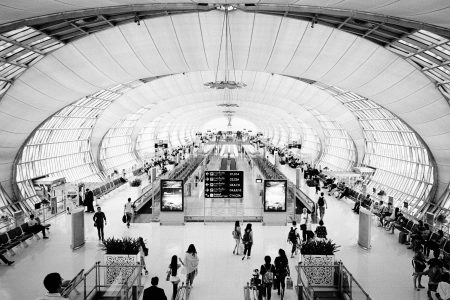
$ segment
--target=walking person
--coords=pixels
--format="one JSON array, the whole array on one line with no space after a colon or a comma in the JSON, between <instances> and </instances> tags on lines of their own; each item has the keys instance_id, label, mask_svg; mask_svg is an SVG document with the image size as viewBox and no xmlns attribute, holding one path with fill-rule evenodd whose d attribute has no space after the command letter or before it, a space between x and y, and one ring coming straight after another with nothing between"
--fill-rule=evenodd
<instances>
[{"instance_id":1,"label":"walking person","mask_svg":"<svg viewBox=\"0 0 450 300\"><path fill-rule=\"evenodd\" d=\"M307 208L303 208L303 211L301 215L300 216L300 228L302 231L302 241L305 242L306 240L306 238L307 224L310 218Z\"/></svg>"},{"instance_id":2,"label":"walking person","mask_svg":"<svg viewBox=\"0 0 450 300\"><path fill-rule=\"evenodd\" d=\"M324 197L324 193L322 192L319 197L317 202L319 209L320 220L322 220L325 213L325 209L327 209L327 203Z\"/></svg>"},{"instance_id":3,"label":"walking person","mask_svg":"<svg viewBox=\"0 0 450 300\"><path fill-rule=\"evenodd\" d=\"M253 244L253 240L252 225L248 223L245 229L244 234L242 238L242 241L244 245L244 250L242 260L244 260L247 255L247 259L250 259L251 253L251 249Z\"/></svg>"},{"instance_id":4,"label":"walking person","mask_svg":"<svg viewBox=\"0 0 450 300\"><path fill-rule=\"evenodd\" d=\"M186 252L184 261L179 260L184 266L186 270L186 285L188 285L192 287L194 279L198 273L198 268L199 260L195 246L192 244L190 244Z\"/></svg>"},{"instance_id":5,"label":"walking person","mask_svg":"<svg viewBox=\"0 0 450 300\"><path fill-rule=\"evenodd\" d=\"M142 300L167 300L167 298L165 294L164 289L158 287L159 279L158 277L155 277L151 278L151 285L150 287L145 289L144 291Z\"/></svg>"},{"instance_id":6,"label":"walking person","mask_svg":"<svg viewBox=\"0 0 450 300\"><path fill-rule=\"evenodd\" d=\"M296 221L293 221L292 224L293 225L290 230L288 234L288 243L292 243L291 258L295 257L294 256L294 254L296 254L298 248L299 240L300 237L298 231L297 233Z\"/></svg>"},{"instance_id":7,"label":"walking person","mask_svg":"<svg viewBox=\"0 0 450 300\"><path fill-rule=\"evenodd\" d=\"M241 237L242 237L240 225L238 220L237 222L236 220L235 224L234 229L232 233L233 238L235 241L235 246L233 252L233 254L239 255L239 250Z\"/></svg>"},{"instance_id":8,"label":"walking person","mask_svg":"<svg viewBox=\"0 0 450 300\"><path fill-rule=\"evenodd\" d=\"M130 226L130 224L133 213L133 206L131 202L131 198L128 198L128 200L124 207L124 213L126 217L126 222L128 229Z\"/></svg>"},{"instance_id":9,"label":"walking person","mask_svg":"<svg viewBox=\"0 0 450 300\"><path fill-rule=\"evenodd\" d=\"M145 275L149 275L147 274L149 273L146 267L145 258L145 256L148 256L148 251L149 251L145 244L145 243L142 237L139 237L138 240L139 246L139 250L140 262L143 267L144 271L145 271Z\"/></svg>"},{"instance_id":10,"label":"walking person","mask_svg":"<svg viewBox=\"0 0 450 300\"><path fill-rule=\"evenodd\" d=\"M287 276L290 276L290 271L289 266L288 259L284 250L283 249L279 249L278 254L280 255L275 258L274 262L275 270L275 287L277 290L277 294L280 295L282 291L283 296L284 295L285 285L285 280Z\"/></svg>"},{"instance_id":11,"label":"walking person","mask_svg":"<svg viewBox=\"0 0 450 300\"><path fill-rule=\"evenodd\" d=\"M274 279L275 266L271 263L271 257L266 255L264 259L265 263L261 265L260 272L260 273L262 277L262 283L260 292L257 299L262 300L263 295L264 296L265 296L267 300L271 300L271 291Z\"/></svg>"},{"instance_id":12,"label":"walking person","mask_svg":"<svg viewBox=\"0 0 450 300\"><path fill-rule=\"evenodd\" d=\"M97 228L99 240L104 241L104 227L106 224L106 217L104 213L104 212L101 211L101 207L99 205L97 208L97 212L95 213L93 217L94 225Z\"/></svg>"},{"instance_id":13,"label":"walking person","mask_svg":"<svg viewBox=\"0 0 450 300\"><path fill-rule=\"evenodd\" d=\"M172 283L173 287L173 292L172 299L175 300L177 295L178 287L179 282L181 281L178 275L178 270L181 266L183 263L181 259L177 258L177 256L173 255L171 259L171 262L168 268L169 280ZM179 261L180 263L177 262Z\"/></svg>"},{"instance_id":14,"label":"walking person","mask_svg":"<svg viewBox=\"0 0 450 300\"><path fill-rule=\"evenodd\" d=\"M320 220L319 222L319 226L317 226L315 231L317 239L318 238L327 239L327 231L325 226L323 220Z\"/></svg>"}]
</instances>

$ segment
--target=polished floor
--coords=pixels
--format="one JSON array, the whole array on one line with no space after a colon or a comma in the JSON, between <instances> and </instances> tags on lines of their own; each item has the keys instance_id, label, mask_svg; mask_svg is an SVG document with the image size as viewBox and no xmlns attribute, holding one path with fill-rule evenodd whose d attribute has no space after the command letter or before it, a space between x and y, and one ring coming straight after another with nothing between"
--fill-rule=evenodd
<instances>
[{"instance_id":1,"label":"polished floor","mask_svg":"<svg viewBox=\"0 0 450 300\"><path fill-rule=\"evenodd\" d=\"M265 255L275 256L279 248L289 249L286 239L288 230L288 226L263 226L259 223L254 223L254 245L251 259L243 261L239 257L232 254L234 243L231 236L232 224L212 222L202 223L188 223L184 226L161 226L157 223L134 223L128 230L121 221L124 201L133 191L131 187L125 186L121 189L116 191L108 198L99 202L106 214L108 223L105 229L106 236L142 236L147 241L150 251L146 261L150 271L146 285L149 285L150 276L159 276L161 280L160 286L164 288L167 295L171 296L171 286L163 278L172 254L183 255L190 243L195 243L200 258L199 275L195 282L191 296L191 300L228 299L243 299L243 287L250 277L253 269L259 268ZM342 260L359 282L375 300L413 299L426 299L425 291L416 292L412 287L411 266L412 252L397 242L397 235L392 235L374 225L372 229L372 248L367 251L357 246L358 216L352 213L350 201L328 198L328 208L325 219L330 238L336 241L341 247L335 258ZM85 214L86 232L86 245L77 251L70 250L70 216L64 215L50 221L52 225L50 239L32 240L28 248L19 249L13 258L16 262L12 267L0 265L0 300L34 299L45 292L42 283L44 276L50 272L60 272L64 278L71 278L82 268L87 268L102 260L103 255L96 231L92 224L92 214ZM281 165L280 169L293 181L294 170ZM296 299L292 292L287 294L285 299ZM292 271L297 259L289 259ZM314 192L303 188L313 197L317 197ZM271 299L279 299L274 292ZM424 277L423 284L428 281Z\"/></svg>"}]
</instances>

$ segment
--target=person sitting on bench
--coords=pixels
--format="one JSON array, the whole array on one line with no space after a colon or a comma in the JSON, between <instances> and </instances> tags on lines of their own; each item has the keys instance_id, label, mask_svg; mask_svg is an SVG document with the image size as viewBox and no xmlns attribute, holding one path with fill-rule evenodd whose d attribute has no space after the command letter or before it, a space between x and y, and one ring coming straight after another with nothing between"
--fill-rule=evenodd
<instances>
[{"instance_id":1,"label":"person sitting on bench","mask_svg":"<svg viewBox=\"0 0 450 300\"><path fill-rule=\"evenodd\" d=\"M48 239L48 238L45 231L46 227L41 225L40 221L37 219L35 219L35 217L32 213L30 216L30 220L27 222L29 227L28 230L31 233L36 233L40 231L42 232L43 236L44 239Z\"/></svg>"},{"instance_id":2,"label":"person sitting on bench","mask_svg":"<svg viewBox=\"0 0 450 300\"><path fill-rule=\"evenodd\" d=\"M395 227L396 229L402 230L406 225L408 221L404 216L402 213L399 213L396 219L396 220L391 227L391 233L394 234Z\"/></svg>"}]
</instances>

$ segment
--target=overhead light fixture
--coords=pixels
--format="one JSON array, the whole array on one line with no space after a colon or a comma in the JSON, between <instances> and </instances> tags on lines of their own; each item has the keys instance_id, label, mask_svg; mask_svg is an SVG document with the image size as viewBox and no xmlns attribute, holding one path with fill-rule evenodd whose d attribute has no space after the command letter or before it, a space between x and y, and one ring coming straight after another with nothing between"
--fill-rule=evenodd
<instances>
[{"instance_id":1,"label":"overhead light fixture","mask_svg":"<svg viewBox=\"0 0 450 300\"><path fill-rule=\"evenodd\" d=\"M215 74L215 80L210 82L205 83L204 85L210 88L217 89L238 89L246 86L246 84L242 82L238 82L236 78L236 73L234 65L234 58L232 44L231 34L229 20L229 12L237 9L231 5L221 5L215 8L219 10L224 11L224 17L222 29L216 73ZM218 80L220 60L222 52L224 53L224 80ZM222 51L222 46L225 41L225 45L223 51ZM232 74L233 78L230 78ZM231 59L231 62L228 61ZM228 64L231 63L231 66Z\"/></svg>"},{"instance_id":2,"label":"overhead light fixture","mask_svg":"<svg viewBox=\"0 0 450 300\"><path fill-rule=\"evenodd\" d=\"M239 107L239 105L234 103L222 103L224 104L219 104L216 106L223 107L228 107L226 108L233 107Z\"/></svg>"},{"instance_id":3,"label":"overhead light fixture","mask_svg":"<svg viewBox=\"0 0 450 300\"><path fill-rule=\"evenodd\" d=\"M134 20L134 21L139 27L140 23L140 16L139 18L138 14L136 14Z\"/></svg>"}]
</instances>

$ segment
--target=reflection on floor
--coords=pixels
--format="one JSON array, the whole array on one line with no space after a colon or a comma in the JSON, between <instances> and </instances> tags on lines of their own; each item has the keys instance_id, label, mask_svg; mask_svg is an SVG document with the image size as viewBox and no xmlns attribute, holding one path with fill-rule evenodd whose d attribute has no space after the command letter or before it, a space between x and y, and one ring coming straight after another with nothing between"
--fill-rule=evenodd
<instances>
[{"instance_id":1,"label":"reflection on floor","mask_svg":"<svg viewBox=\"0 0 450 300\"><path fill-rule=\"evenodd\" d=\"M126 185L100 204L105 212L108 222L105 229L105 236L141 236L147 241L150 251L146 261L150 271L146 284L148 287L151 276L160 276L160 286L164 288L167 295L171 296L171 285L163 280L172 254L183 255L190 243L196 244L200 259L199 274L194 284L191 296L191 300L208 300L243 299L243 286L250 279L253 269L260 268L265 255L275 256L280 247L289 251L289 246L286 241L288 226L263 226L258 223L253 223L255 244L252 250L252 259L243 261L232 253L234 242L231 235L232 223L188 223L184 226L161 226L156 223L146 223L132 224L128 230L121 221L125 201L133 190ZM412 252L397 242L397 235L392 235L374 226L372 248L369 252L357 247L358 217L350 211L350 201L340 201L328 197L328 208L325 218L330 237L342 246L336 256L343 261L359 282L375 300L426 299L425 290L417 292L413 290L411 277L412 269L411 264ZM52 226L49 240L32 241L28 248L18 250L13 259L17 261L12 267L0 266L0 300L34 299L44 293L42 282L44 275L50 272L60 272L64 278L71 278L82 268L88 268L98 261L102 260L103 253L92 220L92 214L85 214L86 232L86 245L77 251L70 250L70 217L65 215L51 221ZM259 196L250 191L244 202ZM286 300L297 299L291 290L286 296ZM290 266L292 271L297 259L290 259ZM274 292L271 299L279 299ZM425 277L422 284L428 282Z\"/></svg>"}]
</instances>

